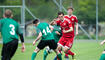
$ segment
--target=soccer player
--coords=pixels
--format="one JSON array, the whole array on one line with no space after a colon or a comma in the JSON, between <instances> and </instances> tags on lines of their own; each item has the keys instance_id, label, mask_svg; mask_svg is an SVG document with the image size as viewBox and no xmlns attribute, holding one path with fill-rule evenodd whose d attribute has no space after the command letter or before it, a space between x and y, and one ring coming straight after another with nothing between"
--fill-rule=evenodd
<instances>
[{"instance_id":1,"label":"soccer player","mask_svg":"<svg viewBox=\"0 0 105 60\"><path fill-rule=\"evenodd\" d=\"M105 60L105 50L104 50L100 58L100 60ZM101 44L102 46L105 42L105 40L101 42Z\"/></svg>"},{"instance_id":2,"label":"soccer player","mask_svg":"<svg viewBox=\"0 0 105 60\"><path fill-rule=\"evenodd\" d=\"M34 51L32 55L31 60L34 60L35 59L38 52L44 48L44 47L49 46L49 48L54 50L56 53L59 59L62 60L61 55L57 49L56 50L57 46L57 45L54 40L54 37L51 31L53 31L53 27L49 25L50 24L43 22L44 23L40 23L38 19L35 19L33 22L33 23L40 31L38 36L33 43L34 46L36 42L42 37L41 41L39 43Z\"/></svg>"},{"instance_id":3,"label":"soccer player","mask_svg":"<svg viewBox=\"0 0 105 60\"><path fill-rule=\"evenodd\" d=\"M71 32L73 35L73 41L75 36L74 30L75 30L74 28L76 24L76 26L76 35L78 35L78 20L76 16L72 14L74 10L72 7L70 7L67 9L68 15L64 15L66 16L63 18L69 19L71 22L73 27L73 31ZM75 54L69 50L69 52L71 52L72 59L74 59L74 56ZM65 58L68 58L68 54L65 54Z\"/></svg>"},{"instance_id":4,"label":"soccer player","mask_svg":"<svg viewBox=\"0 0 105 60\"><path fill-rule=\"evenodd\" d=\"M62 50L61 49L63 46L63 51L68 54L70 55L72 53L67 50L71 49L73 41L73 34L72 33L73 29L72 24L69 20L64 18L64 13L63 12L59 12L58 15L59 20L51 22L53 23L57 23L56 24L61 26L62 36L59 41L58 44L58 50Z\"/></svg>"},{"instance_id":5,"label":"soccer player","mask_svg":"<svg viewBox=\"0 0 105 60\"><path fill-rule=\"evenodd\" d=\"M61 30L60 26L55 25L51 24L53 26L54 30L52 31L54 38L56 44L57 44L61 36ZM47 46L45 51L44 49L44 56L43 60L46 60L47 55L53 51L48 47Z\"/></svg>"},{"instance_id":6,"label":"soccer player","mask_svg":"<svg viewBox=\"0 0 105 60\"><path fill-rule=\"evenodd\" d=\"M4 14L3 17L5 17L1 20L0 21L1 34L3 38L3 45L2 52L1 57L2 55L1 60L11 60L11 59L14 55L17 49L18 45L18 36L19 34L22 44L22 51L23 53L25 49L24 40L23 34L19 27L19 25L16 21L12 19L13 15L11 10L7 9Z\"/></svg>"}]
</instances>

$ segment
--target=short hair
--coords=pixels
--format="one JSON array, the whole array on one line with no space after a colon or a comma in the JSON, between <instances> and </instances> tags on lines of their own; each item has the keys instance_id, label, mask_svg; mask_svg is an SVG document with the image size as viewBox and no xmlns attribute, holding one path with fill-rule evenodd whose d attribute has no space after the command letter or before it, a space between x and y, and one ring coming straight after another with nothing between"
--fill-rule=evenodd
<instances>
[{"instance_id":1,"label":"short hair","mask_svg":"<svg viewBox=\"0 0 105 60\"><path fill-rule=\"evenodd\" d=\"M39 21L39 19L35 19L33 22L33 24L37 24Z\"/></svg>"},{"instance_id":2,"label":"short hair","mask_svg":"<svg viewBox=\"0 0 105 60\"><path fill-rule=\"evenodd\" d=\"M9 9L7 9L4 14L6 16L4 17L10 18L12 14L12 11Z\"/></svg>"},{"instance_id":3,"label":"short hair","mask_svg":"<svg viewBox=\"0 0 105 60\"><path fill-rule=\"evenodd\" d=\"M62 12L58 12L58 15L64 14L63 15L65 14Z\"/></svg>"},{"instance_id":4,"label":"short hair","mask_svg":"<svg viewBox=\"0 0 105 60\"><path fill-rule=\"evenodd\" d=\"M72 7L68 7L67 10L70 10L68 9L74 10L74 8Z\"/></svg>"}]
</instances>

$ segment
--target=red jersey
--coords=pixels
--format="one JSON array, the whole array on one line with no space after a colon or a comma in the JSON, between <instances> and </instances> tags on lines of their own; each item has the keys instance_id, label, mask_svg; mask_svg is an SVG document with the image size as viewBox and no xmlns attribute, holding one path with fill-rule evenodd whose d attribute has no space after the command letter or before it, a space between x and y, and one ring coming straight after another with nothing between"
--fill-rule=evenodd
<instances>
[{"instance_id":1,"label":"red jersey","mask_svg":"<svg viewBox=\"0 0 105 60\"><path fill-rule=\"evenodd\" d=\"M74 15L68 16L70 15L66 15L63 17L70 20L68 21L71 21L73 28L72 34L74 35L74 28L75 22L78 23L78 20L76 16Z\"/></svg>"},{"instance_id":2,"label":"red jersey","mask_svg":"<svg viewBox=\"0 0 105 60\"><path fill-rule=\"evenodd\" d=\"M67 19L62 20L64 21L58 20L56 21L57 25L60 25L62 33L62 36L65 37L72 37L74 36L70 33L72 32L64 33L63 30L69 30L71 28L69 27L73 27L72 26L71 22Z\"/></svg>"}]
</instances>

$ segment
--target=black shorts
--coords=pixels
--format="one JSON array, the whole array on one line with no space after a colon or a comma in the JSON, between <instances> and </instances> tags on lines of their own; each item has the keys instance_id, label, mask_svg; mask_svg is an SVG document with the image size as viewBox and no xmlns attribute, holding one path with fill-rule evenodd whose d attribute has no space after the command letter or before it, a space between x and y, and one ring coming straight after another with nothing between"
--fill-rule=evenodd
<instances>
[{"instance_id":1,"label":"black shorts","mask_svg":"<svg viewBox=\"0 0 105 60\"><path fill-rule=\"evenodd\" d=\"M39 49L42 49L46 47L47 46L49 46L49 48L55 50L57 47L57 45L54 40L41 40L37 46Z\"/></svg>"},{"instance_id":2,"label":"black shorts","mask_svg":"<svg viewBox=\"0 0 105 60\"><path fill-rule=\"evenodd\" d=\"M15 39L14 40L6 44L3 44L2 51L1 57L2 56L1 60L11 60L12 57L15 53L18 46L18 41L19 40Z\"/></svg>"}]
</instances>

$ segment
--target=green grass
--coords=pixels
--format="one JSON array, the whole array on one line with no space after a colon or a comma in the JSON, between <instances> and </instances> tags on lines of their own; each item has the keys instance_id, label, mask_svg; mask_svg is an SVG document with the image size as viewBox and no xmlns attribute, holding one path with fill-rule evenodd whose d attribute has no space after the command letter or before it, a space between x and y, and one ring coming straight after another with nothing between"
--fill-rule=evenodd
<instances>
[{"instance_id":1,"label":"green grass","mask_svg":"<svg viewBox=\"0 0 105 60\"><path fill-rule=\"evenodd\" d=\"M72 51L76 53L76 60L99 60L101 54L105 46L100 46L99 42L93 41L75 41L73 47L72 46ZM31 45L33 44L29 43L26 43L26 51L23 53L21 53L21 49L19 48L18 49L16 53L12 59L13 60L31 60L31 56L35 48L36 47ZM43 60L43 51L44 50L40 51L37 55L36 60ZM47 60L53 60L53 59L55 55L54 51L53 53L49 54ZM1 50L2 45L0 43L0 52ZM61 60L65 60L64 57L64 52L62 57L64 58ZM19 44L19 47L22 47L21 46L21 44ZM70 60L71 60L71 56L70 55ZM1 51L0 53L1 55Z\"/></svg>"}]
</instances>

